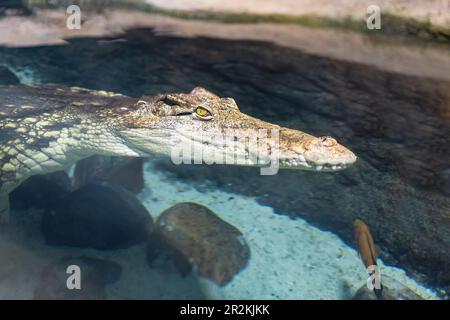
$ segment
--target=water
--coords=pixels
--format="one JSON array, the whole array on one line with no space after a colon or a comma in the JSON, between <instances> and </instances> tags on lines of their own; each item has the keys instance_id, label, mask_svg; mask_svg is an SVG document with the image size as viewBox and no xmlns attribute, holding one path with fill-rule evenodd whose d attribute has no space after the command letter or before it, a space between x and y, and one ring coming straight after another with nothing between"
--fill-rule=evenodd
<instances>
[{"instance_id":1,"label":"water","mask_svg":"<svg viewBox=\"0 0 450 320\"><path fill-rule=\"evenodd\" d=\"M359 216L370 226L384 263L407 271L385 266L385 272L428 298L435 296L422 287L448 289L450 279L447 271L450 261L450 119L450 84L449 80L390 72L372 66L319 56L268 42L199 37L195 38L155 34L151 28L137 28L112 38L86 37L74 38L66 45L35 46L23 48L0 47L0 61L28 84L56 84L117 92L136 97L164 92L188 92L197 86L202 86L222 96L234 97L243 112L264 120L320 136L327 135L335 137L359 156L358 164L337 174L299 171L280 171L276 176L259 176L259 169L227 166L175 166L167 160L152 160L145 164L145 186L139 197L155 219L165 209L178 202L192 200L206 205L242 232L252 253L248 266L225 287L219 288L191 274L183 279L175 271L163 272L156 267L149 271L145 261L145 245L104 252L96 250L46 246L37 232L39 221L29 221L22 214L6 243L23 248L15 256L18 264L26 261L44 268L52 256L83 253L119 261L122 265L122 279L106 289L110 298L229 298L340 299L349 298L365 281L364 269L354 249L353 220ZM21 284L33 267L29 266L14 273L13 267L3 272L15 274L5 282L18 288L14 297L29 297L33 290ZM147 274L146 285L141 285L142 276ZM29 214L38 220L40 214ZM12 251L7 244L3 250Z\"/></svg>"}]
</instances>

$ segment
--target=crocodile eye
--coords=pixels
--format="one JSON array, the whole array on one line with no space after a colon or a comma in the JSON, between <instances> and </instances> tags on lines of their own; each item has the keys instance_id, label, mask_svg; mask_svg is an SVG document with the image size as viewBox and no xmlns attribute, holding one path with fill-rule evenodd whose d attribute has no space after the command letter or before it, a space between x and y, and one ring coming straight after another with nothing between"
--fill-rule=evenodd
<instances>
[{"instance_id":1,"label":"crocodile eye","mask_svg":"<svg viewBox=\"0 0 450 320\"><path fill-rule=\"evenodd\" d=\"M201 120L208 120L212 119L212 113L207 109L201 106L199 106L195 108L194 112L195 116Z\"/></svg>"}]
</instances>

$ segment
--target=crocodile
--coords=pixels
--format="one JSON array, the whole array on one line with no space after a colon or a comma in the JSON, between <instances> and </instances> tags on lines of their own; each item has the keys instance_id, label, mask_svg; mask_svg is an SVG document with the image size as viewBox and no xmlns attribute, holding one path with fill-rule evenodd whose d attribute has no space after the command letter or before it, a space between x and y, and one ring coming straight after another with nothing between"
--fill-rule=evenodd
<instances>
[{"instance_id":1,"label":"crocodile","mask_svg":"<svg viewBox=\"0 0 450 320\"><path fill-rule=\"evenodd\" d=\"M6 222L9 211L9 193L30 176L47 173L68 168L77 161L95 154L99 155L141 157L171 156L176 147L193 144L205 152L227 157L230 153L229 146L234 141L234 152L239 155L248 154L250 144L238 139L238 133L253 130L276 132L278 139L276 152L280 168L327 171L341 170L354 163L357 159L353 152L340 144L332 137L317 137L297 130L286 128L257 119L241 112L233 98L222 98L203 88L197 87L189 93L171 93L135 98L120 94L74 87L13 85L2 85L0 91L0 215ZM244 165L260 166L262 162L248 161ZM275 148L269 148L266 154L275 155ZM235 132L235 136L225 135L225 131ZM198 137L210 137L206 142ZM253 142L259 142L259 137Z\"/></svg>"}]
</instances>

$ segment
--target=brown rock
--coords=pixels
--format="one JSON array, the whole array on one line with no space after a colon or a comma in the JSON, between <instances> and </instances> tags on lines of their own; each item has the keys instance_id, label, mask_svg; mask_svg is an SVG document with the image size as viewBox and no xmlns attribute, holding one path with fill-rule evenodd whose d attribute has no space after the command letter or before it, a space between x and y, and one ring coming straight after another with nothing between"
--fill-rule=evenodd
<instances>
[{"instance_id":1,"label":"brown rock","mask_svg":"<svg viewBox=\"0 0 450 320\"><path fill-rule=\"evenodd\" d=\"M186 257L168 243L164 238L160 232L153 232L149 237L147 244L146 257L147 263L150 268L160 269L170 273L178 273L184 277L188 276L192 270L192 265Z\"/></svg>"},{"instance_id":2,"label":"brown rock","mask_svg":"<svg viewBox=\"0 0 450 320\"><path fill-rule=\"evenodd\" d=\"M163 212L157 221L157 229L166 243L191 263L198 274L211 280L221 285L225 285L240 271L245 268L250 257L250 251L241 232L233 226L221 219L207 207L194 203L185 202L177 204Z\"/></svg>"},{"instance_id":3,"label":"brown rock","mask_svg":"<svg viewBox=\"0 0 450 320\"><path fill-rule=\"evenodd\" d=\"M143 158L137 158L115 157L101 156L92 156L78 162L75 169L74 178L74 184L75 190L90 183L103 182L107 182L112 185L118 185L134 193L139 193L142 189L144 185L143 174Z\"/></svg>"}]
</instances>

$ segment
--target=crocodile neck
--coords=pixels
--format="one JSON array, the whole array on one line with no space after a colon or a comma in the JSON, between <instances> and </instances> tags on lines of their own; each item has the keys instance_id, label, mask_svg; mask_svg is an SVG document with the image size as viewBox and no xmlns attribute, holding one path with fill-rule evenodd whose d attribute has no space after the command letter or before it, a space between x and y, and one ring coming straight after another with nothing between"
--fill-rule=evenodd
<instances>
[{"instance_id":1,"label":"crocodile neck","mask_svg":"<svg viewBox=\"0 0 450 320\"><path fill-rule=\"evenodd\" d=\"M65 169L75 162L95 154L116 156L139 156L138 152L132 150L121 140L120 136L116 135L107 124L101 124L95 116L78 113L68 112L64 110L21 119L13 118L0 119L0 127L3 127L3 135L9 137L0 147L0 193L8 193L31 175L42 174Z\"/></svg>"}]
</instances>

